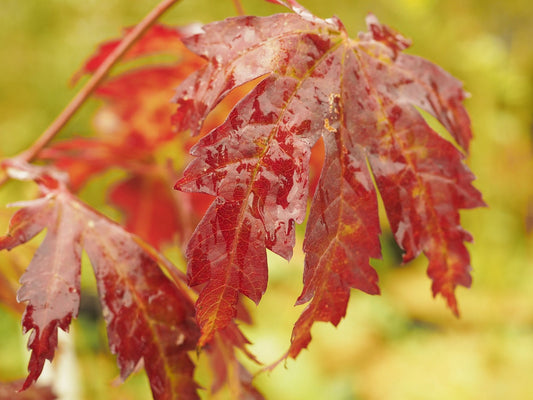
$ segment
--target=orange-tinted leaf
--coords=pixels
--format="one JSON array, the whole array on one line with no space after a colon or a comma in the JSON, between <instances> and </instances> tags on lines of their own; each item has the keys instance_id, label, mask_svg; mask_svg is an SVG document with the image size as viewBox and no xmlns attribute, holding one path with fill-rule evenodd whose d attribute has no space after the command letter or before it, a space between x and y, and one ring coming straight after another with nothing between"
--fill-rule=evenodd
<instances>
[{"instance_id":1,"label":"orange-tinted leaf","mask_svg":"<svg viewBox=\"0 0 533 400\"><path fill-rule=\"evenodd\" d=\"M159 24L155 24L140 38L124 56L121 60L126 61L149 55L173 52L183 58L196 58L193 54L185 50L181 41L182 36L192 33L195 29L194 26L187 27L179 29ZM97 51L86 63L73 79L76 80L82 75L88 73L94 73L110 54L120 43L122 39L115 39L100 45ZM130 32L133 28L126 28L123 37Z\"/></svg>"},{"instance_id":2,"label":"orange-tinted leaf","mask_svg":"<svg viewBox=\"0 0 533 400\"><path fill-rule=\"evenodd\" d=\"M294 242L294 223L301 223L305 217L311 147L323 136L325 161L312 204L304 244L306 254L303 291L297 303L310 302L294 327L290 356L295 357L309 343L311 326L316 320L337 323L344 316L351 287L378 294L377 276L368 259L380 257L377 199L372 174L378 184L397 243L405 250L405 261L424 251L429 260L428 273L433 280L433 292L442 294L457 314L454 292L456 285L470 286L469 257L463 242L472 238L460 227L458 209L484 205L479 192L470 184L474 177L462 162L463 155L428 126L415 107L419 107L436 117L466 152L471 136L469 120L461 102L466 98L461 83L428 61L400 53L411 43L370 15L367 19L368 31L351 40L339 19L320 20L293 0L273 2L288 5L297 14L281 14L268 17L238 17L206 25L201 34L183 39L189 48L209 61L203 68L184 81L174 97L179 109L173 118L179 130L188 128L198 133L208 113L234 88L259 77L264 78L232 111L226 121L197 143L190 152L195 158L175 187L181 190L211 194L218 197L194 233L188 247L190 285L205 284L197 304L202 336L200 343L206 343L234 317L239 292L257 302L266 286L265 248L290 259Z\"/></svg>"},{"instance_id":3,"label":"orange-tinted leaf","mask_svg":"<svg viewBox=\"0 0 533 400\"><path fill-rule=\"evenodd\" d=\"M117 151L122 151L122 149L117 149L116 146L105 141L97 140L90 138L75 138L58 143L49 148L44 149L40 156L43 159L52 160L56 167L69 172L69 179L70 187L75 191L79 190L86 182L91 177L96 174L104 172L114 164L123 160L117 155Z\"/></svg>"},{"instance_id":4,"label":"orange-tinted leaf","mask_svg":"<svg viewBox=\"0 0 533 400\"><path fill-rule=\"evenodd\" d=\"M175 88L184 78L203 64L203 60L186 49L180 40L187 28L180 30L156 24L127 54L126 59L133 59L156 53L174 56L172 63L163 65L145 64L141 68L129 69L103 82L93 95L105 101L104 105L98 110L93 121L97 137L87 138L76 138L55 144L41 152L41 158L52 160L56 166L69 172L70 178L70 187L75 191L79 189L93 176L115 167L128 171L132 177L116 184L109 196L112 202L126 212L126 226L130 231L139 235L157 248L177 237L183 242L200 218L194 213L186 214L186 207L179 207L171 185L164 182L156 163L156 152L175 138L177 134L170 121L174 106L169 101ZM82 72L93 73L119 41L106 43L87 63ZM187 193L179 197L186 203L194 202ZM178 150L188 144L175 141Z\"/></svg>"},{"instance_id":5,"label":"orange-tinted leaf","mask_svg":"<svg viewBox=\"0 0 533 400\"><path fill-rule=\"evenodd\" d=\"M188 51L181 41L182 35L188 32L190 28L178 29L155 24L127 53L124 60L129 60L152 54L161 54L173 56L172 62L164 65L150 64L134 69L130 69L106 80L95 91L94 96L106 101L96 114L93 123L97 138L73 139L58 143L46 149L40 154L40 158L53 160L56 166L70 173L72 189L77 190L91 177L112 167L120 167L135 171L143 167L139 166L153 161L154 151L176 137L177 132L172 127L170 121L174 107L169 101L173 94L173 90L184 78L203 64L201 58ZM114 40L103 45L78 74L93 73L121 40Z\"/></svg>"},{"instance_id":6,"label":"orange-tinted leaf","mask_svg":"<svg viewBox=\"0 0 533 400\"><path fill-rule=\"evenodd\" d=\"M183 35L189 34L193 27L177 28L156 24L126 53L124 61L154 54L172 55L176 59L167 65L148 64L136 69L130 69L107 80L96 89L95 96L106 100L106 105L100 109L95 118L94 124L98 134L103 138L112 136L112 142L126 147L123 158L131 158L130 151L142 152L143 157L149 156L157 146L175 137L177 132L170 126L170 118L173 108L169 101L173 93L173 89L186 77L202 65L203 61L184 46L181 40ZM97 53L87 63L82 71L92 73L104 60L112 49L116 47L121 40L115 40L102 45Z\"/></svg>"},{"instance_id":7,"label":"orange-tinted leaf","mask_svg":"<svg viewBox=\"0 0 533 400\"><path fill-rule=\"evenodd\" d=\"M80 259L82 248L87 252L94 270L108 332L111 351L117 355L122 379L126 378L143 360L155 399L197 399L197 386L193 379L194 366L186 352L195 348L198 337L198 328L194 320L194 306L188 295L166 277L148 252L138 244L138 239L113 222L87 207L67 192L61 183L51 184L52 175L47 175L46 197L20 204L22 208L12 218L8 235L0 238L0 249L10 249L26 242L46 227L47 233L21 281L23 285L18 293L19 301L29 301L23 319L24 331L32 330L28 344L32 352L29 367L29 375L24 384L25 389L40 375L45 359L52 359L57 343L57 327L67 331L71 319L77 315L79 304ZM15 175L35 179L46 173L47 169L21 165L11 168L19 170Z\"/></svg>"},{"instance_id":8,"label":"orange-tinted leaf","mask_svg":"<svg viewBox=\"0 0 533 400\"><path fill-rule=\"evenodd\" d=\"M177 67L155 67L125 73L104 84L97 92L97 95L107 100L106 104L98 110L94 120L94 124L98 136L93 138L77 138L58 143L42 152L41 158L52 160L57 167L69 172L72 189L77 190L91 177L112 167L118 167L134 171L144 168L142 166L154 162L154 151L177 136L170 123L173 107L169 102L173 88L181 82L185 73L190 73L189 66L185 68L185 72L181 71L182 67Z\"/></svg>"},{"instance_id":9,"label":"orange-tinted leaf","mask_svg":"<svg viewBox=\"0 0 533 400\"><path fill-rule=\"evenodd\" d=\"M201 60L197 58L171 66L163 66L151 65L144 68L126 72L107 81L95 91L96 96L106 101L106 105L97 112L94 120L94 124L98 134L103 138L112 134L114 142L120 141L129 148L137 147L137 151L142 151L145 157L156 148L176 137L177 132L170 124L171 117L175 107L170 102L175 87L179 85L184 78L201 66Z\"/></svg>"}]
</instances>

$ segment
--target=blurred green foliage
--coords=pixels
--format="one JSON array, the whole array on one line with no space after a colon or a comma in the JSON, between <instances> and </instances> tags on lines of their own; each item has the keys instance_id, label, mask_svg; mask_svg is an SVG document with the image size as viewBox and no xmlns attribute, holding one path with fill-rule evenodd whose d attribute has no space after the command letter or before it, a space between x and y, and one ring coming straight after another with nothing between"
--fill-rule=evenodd
<instances>
[{"instance_id":1,"label":"blurred green foliage","mask_svg":"<svg viewBox=\"0 0 533 400\"><path fill-rule=\"evenodd\" d=\"M340 16L352 36L364 28L364 16L371 10L379 19L414 40L411 52L429 59L461 79L472 96L467 102L476 136L467 162L478 178L475 185L483 192L488 208L462 212L463 226L474 234L475 243L470 246L474 280L473 289L457 291L463 317L455 319L440 300L431 299L430 283L425 275L426 261L423 256L406 266L397 266L397 256L386 227L383 240L384 260L377 263L383 295L375 298L354 291L347 317L337 329L325 324L315 325L312 345L298 359L258 377L257 382L269 399L340 399L389 400L400 399L533 399L529 374L533 358L533 143L533 8L529 0L339 0L333 1L301 0L304 5L321 17ZM157 1L101 0L3 0L0 15L0 157L12 156L30 145L77 91L68 85L68 80L101 41L117 36L122 28L137 23ZM292 326L302 308L291 307L301 290L302 252L297 250L293 261L288 264L272 255L269 289L255 316L257 326L245 328L254 343L252 350L266 363L273 361L287 349ZM110 382L118 373L112 357L99 347L105 337L100 320L81 320L74 325L84 398L115 399L147 398L147 383L142 375L129 379L123 387L110 387ZM0 381L23 376L25 359L18 315L0 307ZM230 0L184 0L163 18L168 23L183 24L195 21L207 22L236 14ZM90 117L97 104L90 101L60 135L91 134ZM30 197L31 190L20 184L8 184L0 192L0 204ZM278 12L282 9L259 0L242 1L247 13L263 15ZM14 253L20 266L28 265L28 249ZM1 229L6 229L10 211L0 210ZM10 268L8 259L2 255L0 268L4 271Z\"/></svg>"}]
</instances>

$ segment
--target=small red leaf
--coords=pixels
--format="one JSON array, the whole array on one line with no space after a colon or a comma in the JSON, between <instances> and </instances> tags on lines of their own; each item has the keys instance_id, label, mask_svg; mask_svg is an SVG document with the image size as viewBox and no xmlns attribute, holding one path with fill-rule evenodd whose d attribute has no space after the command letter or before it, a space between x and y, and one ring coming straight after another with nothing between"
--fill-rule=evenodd
<instances>
[{"instance_id":1,"label":"small red leaf","mask_svg":"<svg viewBox=\"0 0 533 400\"><path fill-rule=\"evenodd\" d=\"M179 134L172 127L170 121L174 107L169 101L172 96L173 90L185 77L202 66L203 60L186 49L181 40L182 34L188 34L187 28L181 30L156 24L126 53L125 60L134 59L147 55L160 54L173 56L172 62L164 65L147 65L134 69L129 69L104 81L93 94L106 102L97 112L93 124L97 134L97 138L80 138L58 143L43 150L39 156L43 159L53 160L56 166L69 172L71 179L71 187L76 191L91 177L112 167L120 167L136 172L154 160L154 152ZM115 40L101 46L99 50L87 63L79 74L93 73L120 41Z\"/></svg>"},{"instance_id":2,"label":"small red leaf","mask_svg":"<svg viewBox=\"0 0 533 400\"><path fill-rule=\"evenodd\" d=\"M186 73L191 73L190 67L184 66L185 72L179 67L160 67L134 71L118 76L100 87L96 94L108 102L99 109L94 119L94 125L97 131L97 137L87 138L76 138L58 143L44 150L40 156L42 159L53 160L57 167L69 172L72 189L77 190L83 186L88 179L113 167L120 167L134 172L153 162L155 151L177 136L170 123L173 107L169 102L173 88L180 83Z\"/></svg>"},{"instance_id":3,"label":"small red leaf","mask_svg":"<svg viewBox=\"0 0 533 400\"><path fill-rule=\"evenodd\" d=\"M57 343L57 327L67 331L71 319L77 315L79 303L80 250L85 249L93 266L106 322L111 351L117 355L123 380L143 361L155 399L197 399L197 386L193 379L194 366L187 353L196 347L199 331L194 319L194 305L186 292L167 278L147 250L138 244L139 239L103 216L87 207L67 192L63 185L56 182L56 190L49 190L46 197L26 203L12 218L8 235L0 239L0 249L10 249L31 239L42 229L47 228L47 234L37 251L21 281L23 285L18 293L19 301L29 301L23 319L24 332L32 330L28 344L32 351L29 367L29 375L22 388L27 388L40 375L45 359L52 360ZM52 179L46 167L18 165L20 175L31 176L39 182L42 174Z\"/></svg>"},{"instance_id":4,"label":"small red leaf","mask_svg":"<svg viewBox=\"0 0 533 400\"><path fill-rule=\"evenodd\" d=\"M69 184L73 191L79 190L92 176L103 172L116 162L121 159L115 146L104 141L96 140L89 138L75 138L55 144L51 147L43 150L40 156L43 159L52 160L56 167L69 173Z\"/></svg>"},{"instance_id":5,"label":"small red leaf","mask_svg":"<svg viewBox=\"0 0 533 400\"><path fill-rule=\"evenodd\" d=\"M44 228L48 228L46 236L20 281L22 285L17 294L17 301L28 302L22 321L24 333L31 331L28 344L31 354L28 370L29 374L22 388L27 389L40 375L46 359L52 361L57 345L57 328L68 331L71 320L77 316L80 298L81 229L75 223L71 209L62 206L54 199L40 199L27 204L26 208L18 212L11 222L9 234L0 240L0 250L9 249L24 243ZM35 219L27 219L33 215Z\"/></svg>"}]
</instances>

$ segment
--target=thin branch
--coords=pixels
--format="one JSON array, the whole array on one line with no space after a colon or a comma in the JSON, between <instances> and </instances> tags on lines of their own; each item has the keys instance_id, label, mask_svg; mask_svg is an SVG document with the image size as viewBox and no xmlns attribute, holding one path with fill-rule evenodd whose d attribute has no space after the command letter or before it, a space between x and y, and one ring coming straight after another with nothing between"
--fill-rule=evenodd
<instances>
[{"instance_id":1,"label":"thin branch","mask_svg":"<svg viewBox=\"0 0 533 400\"><path fill-rule=\"evenodd\" d=\"M239 16L243 16L246 15L240 0L233 0L233 1L236 11Z\"/></svg>"},{"instance_id":2,"label":"thin branch","mask_svg":"<svg viewBox=\"0 0 533 400\"><path fill-rule=\"evenodd\" d=\"M32 145L31 147L17 156L28 162L33 160L38 154L57 134L66 124L93 92L107 75L111 69L117 62L131 47L166 11L181 0L162 0L133 30L128 33L120 43L109 55L78 93L51 124Z\"/></svg>"}]
</instances>

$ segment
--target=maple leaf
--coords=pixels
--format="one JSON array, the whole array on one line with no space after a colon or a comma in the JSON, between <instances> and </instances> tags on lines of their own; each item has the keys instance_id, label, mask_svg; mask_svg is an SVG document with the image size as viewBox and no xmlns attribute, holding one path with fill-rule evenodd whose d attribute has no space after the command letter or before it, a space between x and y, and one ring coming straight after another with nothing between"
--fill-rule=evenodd
<instances>
[{"instance_id":1,"label":"maple leaf","mask_svg":"<svg viewBox=\"0 0 533 400\"><path fill-rule=\"evenodd\" d=\"M194 306L187 293L165 276L151 256L133 235L79 201L65 189L65 184L49 173L50 169L29 166L15 162L7 169L12 176L36 180L45 194L43 198L18 204L23 207L12 217L8 234L0 239L0 249L11 249L28 241L45 228L47 233L21 280L22 285L18 293L18 300L28 302L23 318L24 332L32 331L28 345L32 352L29 364L29 374L23 386L24 390L39 377L46 359L52 360L57 344L57 328L67 331L71 321L77 315L80 297L80 284L81 250L85 250L93 267L107 327L110 349L117 356L122 380L125 379L142 360L149 378L152 391L155 399L197 399L197 386L193 379L194 366L186 352L195 348L199 330L194 320Z\"/></svg>"},{"instance_id":2,"label":"maple leaf","mask_svg":"<svg viewBox=\"0 0 533 400\"><path fill-rule=\"evenodd\" d=\"M195 158L175 186L178 190L211 194L217 198L196 229L187 248L189 285L204 285L197 302L197 318L202 330L200 344L207 343L234 318L239 293L258 303L267 285L266 248L288 259L294 245L294 224L303 222L306 211L311 146L322 136L325 147L324 165L311 206L304 244L305 258L304 287L297 304L309 303L294 327L289 355L295 357L309 342L314 321L328 321L336 325L344 315L351 287L373 294L378 294L377 275L368 261L380 257L377 198L372 175L381 194L396 241L403 248L405 262L423 252L428 257L433 293L442 295L454 313L458 313L454 292L456 285L470 286L470 261L464 242L472 239L460 226L458 209L483 206L480 193L470 184L475 177L462 162L464 155L430 128L415 107L431 113L451 134L466 152L471 138L470 121L462 105L465 95L461 83L437 66L421 58L401 53L411 43L371 15L367 17L368 32L352 40L337 17L321 20L294 1L270 1L291 8L295 13L265 17L237 17L205 25L202 33L183 39L189 48L209 62L181 84L174 98L179 107L173 119L178 130L189 129L197 135L206 117L231 90L255 79L263 78L231 112L227 120L203 138L190 151Z\"/></svg>"},{"instance_id":3,"label":"maple leaf","mask_svg":"<svg viewBox=\"0 0 533 400\"><path fill-rule=\"evenodd\" d=\"M46 227L48 228L46 237L20 280L22 286L16 295L19 302L28 301L23 317L23 333L32 331L27 347L32 351L29 363L29 374L22 389L29 387L40 375L46 359L52 360L57 346L57 333L58 327L67 332L72 318L76 318L79 307L81 248L81 227L70 222L73 216L73 210L67 207L55 206L46 198L40 198L17 212L11 220L8 234L0 239L0 250L9 250L28 241Z\"/></svg>"}]
</instances>

